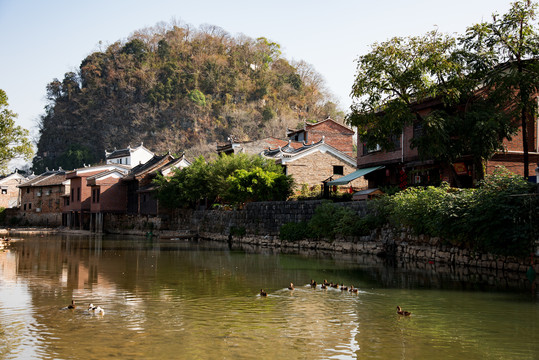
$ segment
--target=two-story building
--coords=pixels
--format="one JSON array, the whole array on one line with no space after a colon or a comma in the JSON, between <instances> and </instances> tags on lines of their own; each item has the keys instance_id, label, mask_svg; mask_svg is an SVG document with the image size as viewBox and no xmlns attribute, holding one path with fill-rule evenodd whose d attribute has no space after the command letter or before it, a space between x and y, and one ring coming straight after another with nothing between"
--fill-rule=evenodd
<instances>
[{"instance_id":1,"label":"two-story building","mask_svg":"<svg viewBox=\"0 0 539 360\"><path fill-rule=\"evenodd\" d=\"M60 226L62 223L63 203L62 199L69 190L69 181L66 181L66 172L61 169L57 171L47 171L40 175L18 186L21 198L20 211L20 215L25 222L50 226Z\"/></svg>"},{"instance_id":2,"label":"two-story building","mask_svg":"<svg viewBox=\"0 0 539 360\"><path fill-rule=\"evenodd\" d=\"M127 190L127 213L149 216L154 216L158 215L159 209L159 205L158 201L153 194L155 187L153 181L159 173L163 176L170 176L175 169L183 169L191 164L183 155L177 159L169 153L164 155L156 155L148 161L133 168L122 180Z\"/></svg>"},{"instance_id":3,"label":"two-story building","mask_svg":"<svg viewBox=\"0 0 539 360\"><path fill-rule=\"evenodd\" d=\"M405 127L400 135L394 139L395 145L393 151L383 151L380 147L368 148L358 139L357 167L364 172L369 184L369 188L391 185L424 185L437 184L441 181L449 182L453 186L459 185L465 187L473 186L478 172L471 156L464 156L454 163L451 169L448 165L434 159L420 159L417 148L410 147L412 139L422 134L422 124L417 120L414 124ZM497 166L504 166L511 171L522 176L524 175L522 139L521 127L519 131L510 141L504 138L503 145L504 150L498 152L485 163L485 174L491 174ZM535 121L529 121L527 130L529 149L529 173L533 175L539 159L539 123ZM422 116L428 115L435 107L441 104L436 100L430 100L414 105L414 109Z\"/></svg>"},{"instance_id":4,"label":"two-story building","mask_svg":"<svg viewBox=\"0 0 539 360\"><path fill-rule=\"evenodd\" d=\"M103 164L105 165L90 166L73 170L66 174L66 178L70 184L70 194L64 198L65 203L64 208L63 225L76 229L81 229L90 230L103 215L91 215L110 211L115 212L126 208L127 204L127 200L120 179L128 173L130 169L129 165L111 164Z\"/></svg>"}]
</instances>

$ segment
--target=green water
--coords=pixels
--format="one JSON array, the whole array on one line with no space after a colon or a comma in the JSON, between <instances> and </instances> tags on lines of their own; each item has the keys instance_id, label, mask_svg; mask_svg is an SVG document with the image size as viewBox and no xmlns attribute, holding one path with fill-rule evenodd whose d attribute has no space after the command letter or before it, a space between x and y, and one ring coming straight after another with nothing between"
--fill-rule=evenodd
<instances>
[{"instance_id":1,"label":"green water","mask_svg":"<svg viewBox=\"0 0 539 360\"><path fill-rule=\"evenodd\" d=\"M0 359L251 359L260 357L276 359L539 359L539 302L525 286L515 287L488 275L456 276L457 270L442 271L433 266L391 263L378 258L337 254L283 254L271 249L230 249L224 244L108 237L81 237L65 236L27 239L13 243L9 251L0 253ZM312 289L307 285L312 278L321 283L325 279L359 288L358 294L332 289ZM89 303L104 307L105 315L95 315L86 310ZM414 313L409 318L396 315L397 304ZM78 306L75 310L61 309L70 303L73 298ZM260 288L267 290L268 297L259 297ZM291 281L297 286L292 292L286 288Z\"/></svg>"}]
</instances>

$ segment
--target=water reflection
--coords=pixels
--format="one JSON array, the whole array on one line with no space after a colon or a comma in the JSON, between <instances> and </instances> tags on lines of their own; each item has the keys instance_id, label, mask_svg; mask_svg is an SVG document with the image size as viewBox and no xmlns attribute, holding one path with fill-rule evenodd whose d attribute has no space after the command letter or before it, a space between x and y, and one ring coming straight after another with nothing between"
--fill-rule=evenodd
<instances>
[{"instance_id":1,"label":"water reflection","mask_svg":"<svg viewBox=\"0 0 539 360\"><path fill-rule=\"evenodd\" d=\"M105 357L159 359L165 358L194 359L232 358L249 360L254 357L322 359L387 358L413 359L424 358L495 358L539 358L539 346L533 341L518 341L525 338L534 339L538 336L539 304L528 297L521 279L508 280L500 286L512 292L489 292L493 287L492 278L497 274L459 271L434 264L416 264L389 262L381 258L328 253L302 253L286 254L276 250L242 247L229 249L226 244L139 240L125 237L84 237L65 236L30 239L15 243L9 252L0 253L0 353L3 358L101 359ZM306 285L312 277L320 282L324 279L357 287L361 290L356 294L335 289L312 289ZM106 315L96 316L86 310L89 303L104 307ZM402 305L414 313L409 319L395 314L395 305ZM79 305L75 310L62 310L72 299ZM268 291L268 298L257 296L261 286ZM292 292L286 288L291 281L297 286Z\"/></svg>"}]
</instances>

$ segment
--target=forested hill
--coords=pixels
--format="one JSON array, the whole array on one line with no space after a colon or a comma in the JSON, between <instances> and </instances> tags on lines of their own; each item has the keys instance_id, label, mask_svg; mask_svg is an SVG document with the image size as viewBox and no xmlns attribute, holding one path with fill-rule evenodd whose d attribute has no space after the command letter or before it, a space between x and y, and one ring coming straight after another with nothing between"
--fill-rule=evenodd
<instances>
[{"instance_id":1,"label":"forested hill","mask_svg":"<svg viewBox=\"0 0 539 360\"><path fill-rule=\"evenodd\" d=\"M330 115L334 118L339 118L335 105L326 93L322 77L309 65L304 62L293 63L282 57L279 45L262 37L255 40L244 36L232 36L218 27L206 26L196 29L186 26L161 25L157 27L136 32L128 39L116 42L103 50L92 53L83 60L77 72L66 73L63 80L55 79L47 85L48 106L40 121L40 136L33 168L36 173L43 171L45 167L70 169L103 160L105 151L142 143L156 153L187 151L193 156L215 149L206 144L224 141L231 133L244 141L269 136L283 137L287 126L293 128L305 120L321 120Z\"/></svg>"}]
</instances>

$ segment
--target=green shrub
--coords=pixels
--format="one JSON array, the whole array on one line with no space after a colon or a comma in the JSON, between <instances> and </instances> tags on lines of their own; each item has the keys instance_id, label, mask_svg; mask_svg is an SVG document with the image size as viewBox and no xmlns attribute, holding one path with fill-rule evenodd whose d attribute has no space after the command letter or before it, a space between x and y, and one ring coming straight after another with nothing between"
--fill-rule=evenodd
<instances>
[{"instance_id":1,"label":"green shrub","mask_svg":"<svg viewBox=\"0 0 539 360\"><path fill-rule=\"evenodd\" d=\"M452 189L445 182L439 187L412 188L399 192L392 196L383 196L371 202L373 212L392 225L410 227L415 233L442 237L454 244L464 245L478 251L504 255L526 255L532 250L533 242L539 235L538 223L539 201L536 196L531 196L534 186L521 177L511 173L504 168L499 168L492 175L486 176L477 189Z\"/></svg>"},{"instance_id":2,"label":"green shrub","mask_svg":"<svg viewBox=\"0 0 539 360\"><path fill-rule=\"evenodd\" d=\"M230 229L230 235L240 237L242 237L246 235L246 228L242 226L238 227L234 226L231 226Z\"/></svg>"},{"instance_id":3,"label":"green shrub","mask_svg":"<svg viewBox=\"0 0 539 360\"><path fill-rule=\"evenodd\" d=\"M290 222L292 223L287 223L281 226L279 235L280 239L292 242L297 241L311 237L309 230L308 224L305 222L296 223Z\"/></svg>"}]
</instances>

